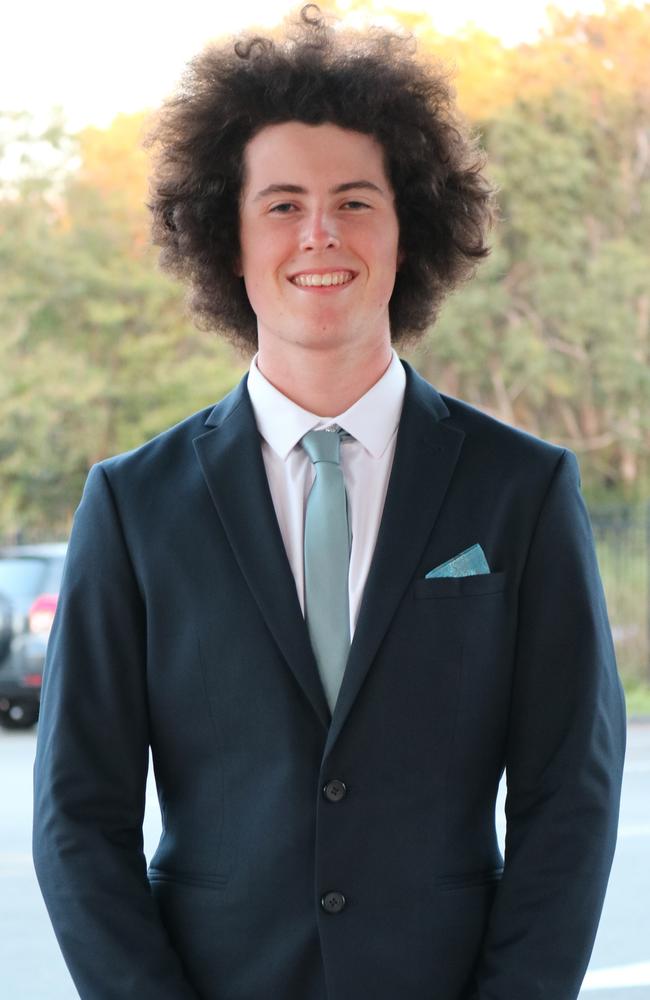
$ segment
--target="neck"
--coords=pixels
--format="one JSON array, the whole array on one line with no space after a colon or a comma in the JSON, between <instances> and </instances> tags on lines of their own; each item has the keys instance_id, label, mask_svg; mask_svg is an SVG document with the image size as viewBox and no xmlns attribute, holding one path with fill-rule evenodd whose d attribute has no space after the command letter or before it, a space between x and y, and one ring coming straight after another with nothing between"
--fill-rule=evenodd
<instances>
[{"instance_id":1,"label":"neck","mask_svg":"<svg viewBox=\"0 0 650 1000\"><path fill-rule=\"evenodd\" d=\"M344 354L340 352L306 351L290 357L280 357L271 349L266 348L260 343L257 361L259 370L271 384L300 407L319 416L334 416L344 412L368 391L383 376L391 361L391 345L388 341L375 346L372 350L354 351L348 346Z\"/></svg>"}]
</instances>

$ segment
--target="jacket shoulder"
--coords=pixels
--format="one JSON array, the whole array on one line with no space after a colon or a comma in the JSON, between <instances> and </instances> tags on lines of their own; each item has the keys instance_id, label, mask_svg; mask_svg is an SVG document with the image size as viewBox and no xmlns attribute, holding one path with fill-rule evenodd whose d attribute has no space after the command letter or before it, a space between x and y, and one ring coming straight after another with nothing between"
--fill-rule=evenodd
<instances>
[{"instance_id":1,"label":"jacket shoulder","mask_svg":"<svg viewBox=\"0 0 650 1000\"><path fill-rule=\"evenodd\" d=\"M479 450L487 457L491 455L501 455L506 461L528 463L554 467L567 452L572 453L564 446L551 442L522 429L506 423L467 402L441 393L440 397L449 411L445 422L463 432L466 437L465 442L470 448Z\"/></svg>"},{"instance_id":2,"label":"jacket shoulder","mask_svg":"<svg viewBox=\"0 0 650 1000\"><path fill-rule=\"evenodd\" d=\"M401 359L407 375L407 393L432 420L440 425L463 435L463 451L478 467L485 465L493 467L505 466L510 472L515 472L518 467L534 467L541 470L555 468L562 458L569 454L576 459L566 448L508 424L465 401L440 392L430 382L408 363Z\"/></svg>"},{"instance_id":3,"label":"jacket shoulder","mask_svg":"<svg viewBox=\"0 0 650 1000\"><path fill-rule=\"evenodd\" d=\"M211 426L223 421L235 410L242 400L246 376L220 402L208 406L190 415L146 441L132 449L101 460L97 464L102 467L109 477L134 476L156 474L165 468L181 468L187 460L187 456L193 454L192 441L207 432Z\"/></svg>"}]
</instances>

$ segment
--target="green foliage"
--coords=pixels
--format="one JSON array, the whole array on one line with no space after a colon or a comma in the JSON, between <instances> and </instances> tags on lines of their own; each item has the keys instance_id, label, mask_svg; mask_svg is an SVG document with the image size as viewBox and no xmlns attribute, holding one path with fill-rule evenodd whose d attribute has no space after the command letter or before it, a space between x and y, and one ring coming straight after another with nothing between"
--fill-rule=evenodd
<instances>
[{"instance_id":1,"label":"green foliage","mask_svg":"<svg viewBox=\"0 0 650 1000\"><path fill-rule=\"evenodd\" d=\"M650 685L633 682L625 683L625 695L627 715L629 719L636 718L650 718Z\"/></svg>"},{"instance_id":2,"label":"green foliage","mask_svg":"<svg viewBox=\"0 0 650 1000\"><path fill-rule=\"evenodd\" d=\"M495 118L481 123L493 178L500 191L501 224L495 237L492 258L479 272L472 285L453 296L413 358L438 386L475 403L501 418L574 449L580 457L586 491L595 493L612 484L628 497L642 496L648 487L648 445L650 441L650 253L650 156L643 153L650 134L642 117L633 118L630 101L612 100L592 101L594 95L566 82L539 95L519 96Z\"/></svg>"},{"instance_id":3,"label":"green foliage","mask_svg":"<svg viewBox=\"0 0 650 1000\"><path fill-rule=\"evenodd\" d=\"M80 180L75 171L69 172L63 185L46 173L39 178L29 157L26 175L10 181L0 202L0 267L3 273L0 312L2 335L2 364L0 368L0 534L7 538L66 537L90 464L104 457L133 447L196 410L218 400L235 381L244 366L217 337L197 332L183 314L182 293L157 271L154 252L134 249L131 230L116 207L116 200Z\"/></svg>"}]
</instances>

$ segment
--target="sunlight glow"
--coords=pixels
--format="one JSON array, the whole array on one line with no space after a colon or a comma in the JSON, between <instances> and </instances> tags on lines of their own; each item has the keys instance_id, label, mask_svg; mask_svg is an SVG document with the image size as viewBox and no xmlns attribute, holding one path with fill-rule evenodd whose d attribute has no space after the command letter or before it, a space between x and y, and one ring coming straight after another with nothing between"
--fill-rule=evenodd
<instances>
[{"instance_id":1,"label":"sunlight glow","mask_svg":"<svg viewBox=\"0 0 650 1000\"><path fill-rule=\"evenodd\" d=\"M44 113L56 104L63 108L70 128L76 129L87 123L106 126L118 112L132 112L155 106L173 89L185 63L212 37L235 32L255 24L265 28L277 23L285 14L301 5L278 0L239 0L238 4L220 5L204 0L186 0L181 8L168 6L164 2L115 0L110 4L89 3L85 0L28 0L12 6L3 17L0 47L0 91L4 108ZM443 5L437 0L392 0L391 4L368 2L365 9L379 22L387 9L425 12L439 31L452 34L470 21L502 39L506 45L534 39L545 23L546 0L529 0L516 6L509 0L456 0L453 5ZM566 11L603 9L604 0L558 0L557 6ZM340 0L339 10L346 10L346 0Z\"/></svg>"}]
</instances>

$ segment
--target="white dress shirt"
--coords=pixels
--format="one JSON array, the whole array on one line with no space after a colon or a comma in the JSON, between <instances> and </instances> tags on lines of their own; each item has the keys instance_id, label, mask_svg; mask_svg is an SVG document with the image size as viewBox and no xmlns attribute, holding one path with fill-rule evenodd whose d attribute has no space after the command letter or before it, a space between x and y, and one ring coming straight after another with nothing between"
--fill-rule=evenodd
<instances>
[{"instance_id":1,"label":"white dress shirt","mask_svg":"<svg viewBox=\"0 0 650 1000\"><path fill-rule=\"evenodd\" d=\"M392 465L406 379L404 368L393 349L391 362L382 376L365 394L343 413L330 416L320 416L305 410L289 399L267 380L257 366L257 353L251 361L247 385L261 439L262 454L276 515L304 617L304 581L303 540L305 504L315 476L313 464L300 444L301 438L311 429L321 429L335 423L351 434L354 440L345 440L341 446L341 464L346 485L352 534L349 576L350 633L353 637L366 580L374 551Z\"/></svg>"}]
</instances>

